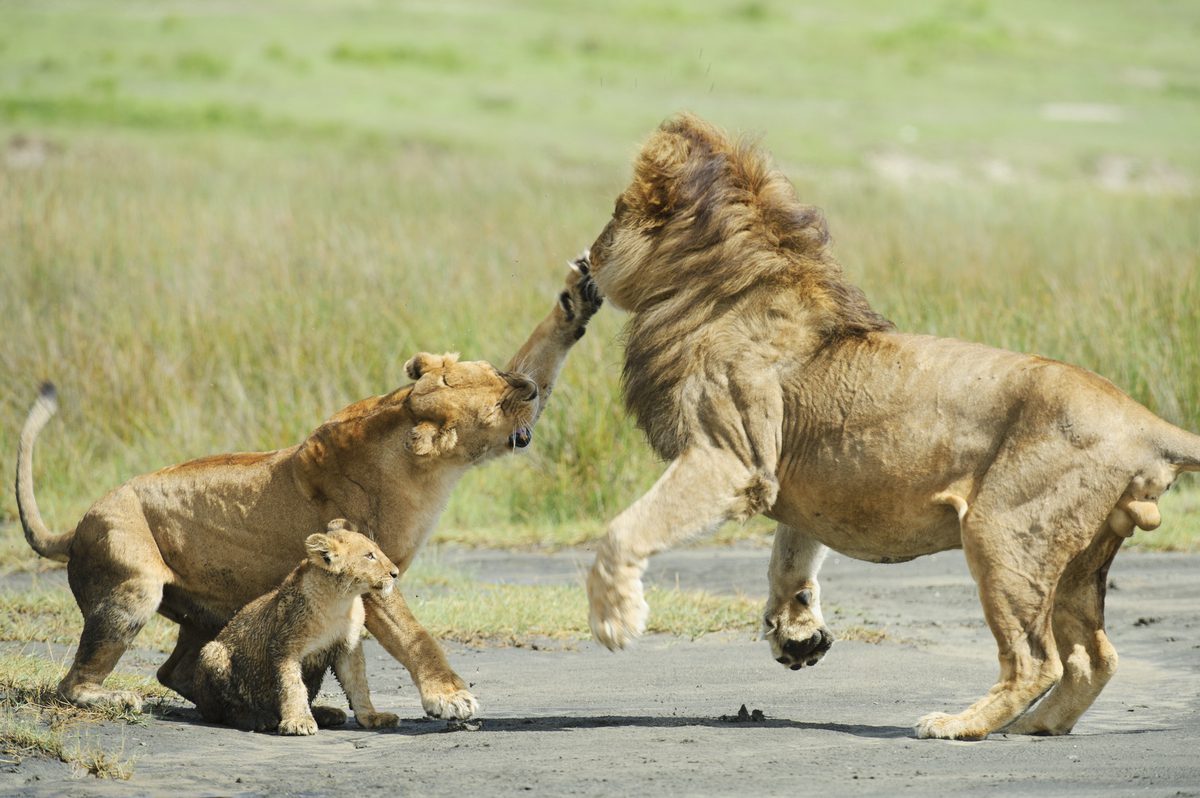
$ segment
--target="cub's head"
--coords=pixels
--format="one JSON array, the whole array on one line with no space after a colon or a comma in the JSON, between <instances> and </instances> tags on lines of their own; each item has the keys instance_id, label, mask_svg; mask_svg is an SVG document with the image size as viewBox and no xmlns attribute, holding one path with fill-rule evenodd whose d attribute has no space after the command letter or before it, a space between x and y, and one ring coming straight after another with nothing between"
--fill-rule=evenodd
<instances>
[{"instance_id":1,"label":"cub's head","mask_svg":"<svg viewBox=\"0 0 1200 798\"><path fill-rule=\"evenodd\" d=\"M374 542L359 532L352 523L344 519L335 519L328 524L326 533L312 534L305 540L309 561L315 566L338 577L352 585L354 592L365 593L373 591L387 596L392 590L400 571Z\"/></svg>"},{"instance_id":2,"label":"cub's head","mask_svg":"<svg viewBox=\"0 0 1200 798\"><path fill-rule=\"evenodd\" d=\"M405 370L414 382L406 402L415 422L404 444L410 453L422 458L451 458L474 463L508 451L528 446L532 438L532 427L538 406L539 392L536 382L518 373L500 371L485 361L459 362L456 354L437 355L420 352L406 363Z\"/></svg>"}]
</instances>

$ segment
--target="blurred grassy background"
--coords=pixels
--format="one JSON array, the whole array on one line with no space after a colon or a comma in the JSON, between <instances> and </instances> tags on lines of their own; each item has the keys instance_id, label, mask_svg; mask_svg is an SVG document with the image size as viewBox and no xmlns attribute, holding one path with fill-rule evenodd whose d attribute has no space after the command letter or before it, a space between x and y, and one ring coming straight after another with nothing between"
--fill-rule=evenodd
<instances>
[{"instance_id":1,"label":"blurred grassy background","mask_svg":"<svg viewBox=\"0 0 1200 798\"><path fill-rule=\"evenodd\" d=\"M4 484L11 484L17 431L41 378L59 384L63 411L38 442L37 485L42 511L54 528L67 528L104 491L137 473L216 451L269 449L294 443L339 406L404 383L401 365L415 350L460 350L465 357L506 361L553 300L568 258L590 243L604 223L640 141L668 114L688 108L730 129L759 134L806 199L826 209L846 271L900 327L1045 354L1096 369L1172 422L1200 431L1200 5L1177 2L947 2L801 4L771 0L588 3L473 0L398 4L360 0L209 2L6 2L0 6L0 431ZM620 407L620 315L606 308L573 354L529 456L501 461L467 477L444 517L442 538L473 542L579 541L649 486L661 470ZM1137 541L1183 547L1200 536L1200 501L1187 492L1165 500L1165 527ZM14 496L3 494L0 518L15 519Z\"/></svg>"}]
</instances>

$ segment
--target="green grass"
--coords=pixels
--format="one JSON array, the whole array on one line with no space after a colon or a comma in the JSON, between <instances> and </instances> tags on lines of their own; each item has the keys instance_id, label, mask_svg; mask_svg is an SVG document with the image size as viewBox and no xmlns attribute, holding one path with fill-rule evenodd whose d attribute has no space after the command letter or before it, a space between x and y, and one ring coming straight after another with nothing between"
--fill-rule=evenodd
<instances>
[{"instance_id":1,"label":"green grass","mask_svg":"<svg viewBox=\"0 0 1200 798\"><path fill-rule=\"evenodd\" d=\"M63 410L38 442L37 479L41 509L54 528L66 528L102 493L135 474L202 454L287 446L345 403L404 383L402 363L417 350L457 350L467 357L505 361L553 301L566 259L594 239L629 174L629 156L661 118L686 107L734 130L759 131L806 199L825 207L847 272L900 327L1045 354L1093 368L1175 423L1200 431L1200 147L1200 7L1168 2L1114 3L953 0L800 5L775 0L598 4L467 0L449 6L350 2L226 4L22 0L0 5L0 314L0 452L9 485L17 431L41 378L59 383ZM530 453L469 474L443 517L442 538L475 545L572 545L591 535L653 482L662 469L623 412L619 398L620 315L606 307L572 356ZM1195 500L1165 500L1166 529L1134 538L1190 547L1200 534ZM14 497L3 494L0 518L15 518Z\"/></svg>"}]
</instances>

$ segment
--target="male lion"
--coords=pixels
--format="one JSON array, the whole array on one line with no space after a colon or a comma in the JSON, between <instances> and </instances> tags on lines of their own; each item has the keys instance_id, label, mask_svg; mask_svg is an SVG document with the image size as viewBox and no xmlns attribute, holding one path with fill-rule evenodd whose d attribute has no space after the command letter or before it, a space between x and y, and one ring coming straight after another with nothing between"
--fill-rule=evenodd
<instances>
[{"instance_id":1,"label":"male lion","mask_svg":"<svg viewBox=\"0 0 1200 798\"><path fill-rule=\"evenodd\" d=\"M107 494L90 508L72 532L52 535L40 517L32 488L32 450L35 438L55 411L54 390L48 386L30 413L19 440L16 484L18 505L27 541L42 556L67 562L68 580L86 621L73 664L57 688L64 699L76 704L138 705L136 693L103 689L102 683L143 625L156 611L181 625L175 650L157 672L160 682L190 699L196 655L243 605L277 585L303 555L306 532L341 516L369 533L403 574L436 522L454 485L470 466L527 444L570 347L582 336L600 301L579 260L557 302L502 373L486 362L458 362L454 355L417 354L404 366L412 385L349 405L295 446L273 452L227 454L203 458L139 476ZM438 643L417 623L398 590L385 596L370 595L366 601L366 628L410 671L426 712L437 717L468 718L477 711L477 701L450 666Z\"/></svg>"},{"instance_id":2,"label":"male lion","mask_svg":"<svg viewBox=\"0 0 1200 798\"><path fill-rule=\"evenodd\" d=\"M332 667L360 726L370 728L393 726L399 721L395 714L377 712L370 699L360 636L365 616L362 595L374 592L384 597L390 593L400 572L378 547L343 518L330 521L325 534L311 534L305 541L307 557L274 589L243 607L216 637L201 650L194 681L195 702L204 719L254 731L278 730L281 735L312 735L318 728L345 723L345 714L335 707L309 706L318 693L325 672Z\"/></svg>"},{"instance_id":3,"label":"male lion","mask_svg":"<svg viewBox=\"0 0 1200 798\"><path fill-rule=\"evenodd\" d=\"M862 560L893 562L962 547L999 649L1000 679L988 694L957 716L934 712L917 721L919 737L976 739L1000 729L1025 733L1066 734L1112 675L1117 658L1103 631L1105 572L1125 536L1160 524L1157 500L1182 471L1200 470L1200 438L1166 423L1095 374L1067 364L954 340L898 333L850 283L827 247L829 236L821 212L798 201L792 186L752 144L736 143L702 120L686 115L665 122L636 157L633 180L617 200L612 218L591 249L591 274L605 297L630 313L624 372L625 401L656 451L671 464L650 491L611 522L588 579L591 629L602 644L617 650L643 631L648 610L640 581L649 555L726 522L762 513L777 521L764 633L778 662L795 669L816 663L833 642L820 613L817 572L828 547Z\"/></svg>"}]
</instances>

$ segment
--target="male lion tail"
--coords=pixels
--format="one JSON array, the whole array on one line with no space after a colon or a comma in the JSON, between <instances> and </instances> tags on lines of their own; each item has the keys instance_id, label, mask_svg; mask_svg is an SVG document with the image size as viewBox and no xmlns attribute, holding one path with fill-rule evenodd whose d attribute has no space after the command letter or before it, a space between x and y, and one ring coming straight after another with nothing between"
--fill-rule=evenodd
<instances>
[{"instance_id":1,"label":"male lion tail","mask_svg":"<svg viewBox=\"0 0 1200 798\"><path fill-rule=\"evenodd\" d=\"M63 562L67 561L69 546L74 536L73 532L55 536L48 530L41 517L34 494L33 481L33 446L37 435L57 411L57 392L53 384L46 382L41 386L39 395L29 413L19 438L16 474L16 486L17 502L20 518L28 543L40 556Z\"/></svg>"}]
</instances>

